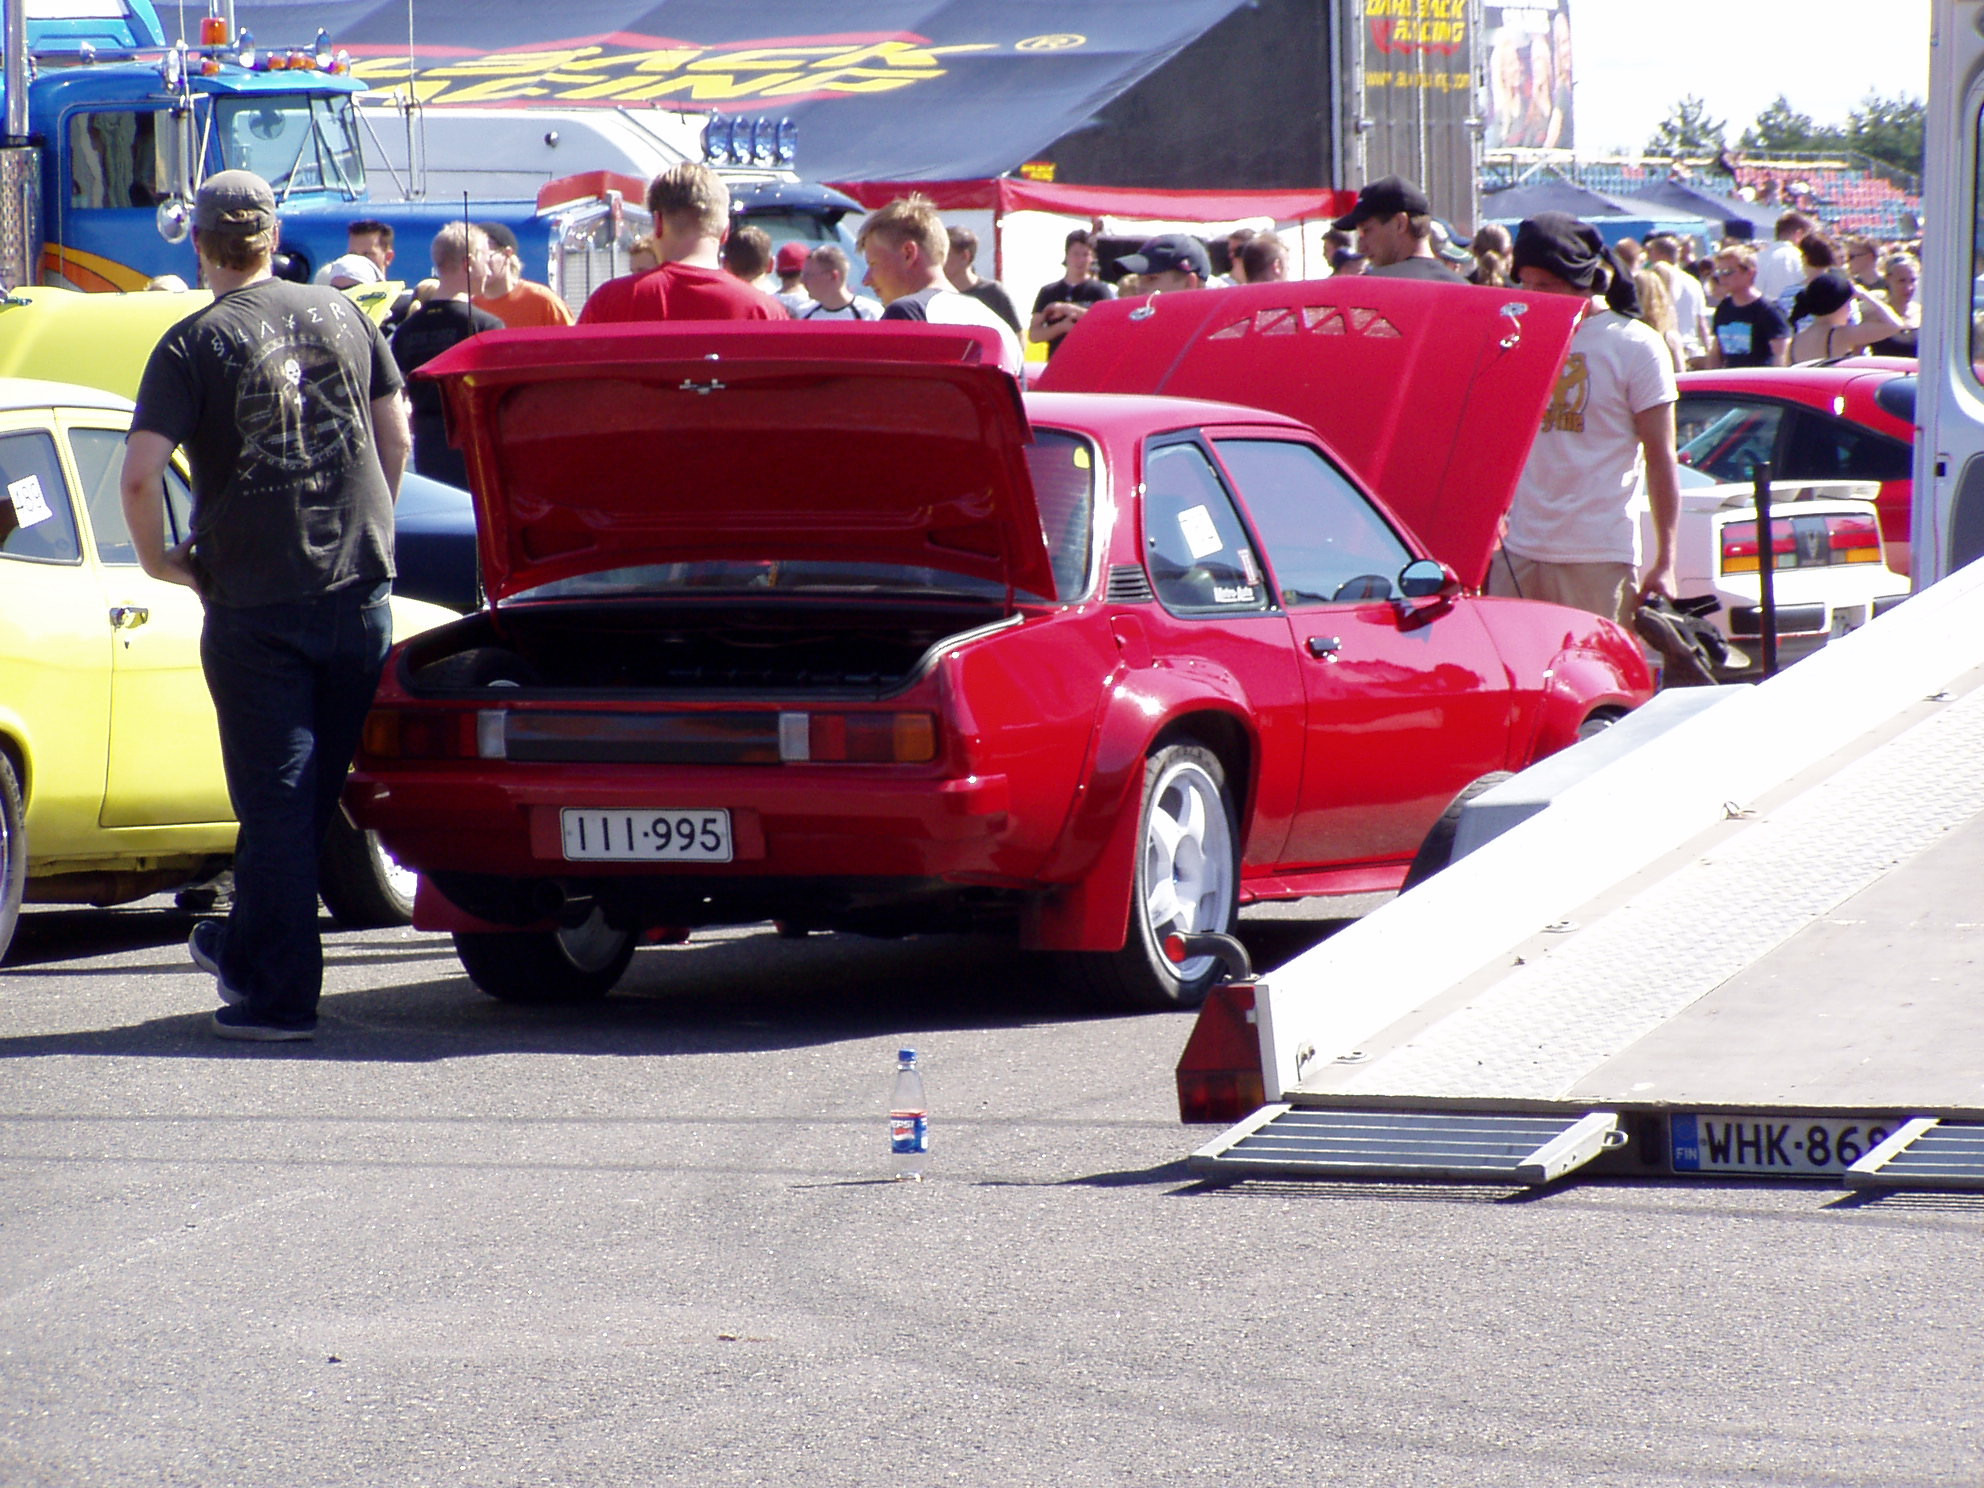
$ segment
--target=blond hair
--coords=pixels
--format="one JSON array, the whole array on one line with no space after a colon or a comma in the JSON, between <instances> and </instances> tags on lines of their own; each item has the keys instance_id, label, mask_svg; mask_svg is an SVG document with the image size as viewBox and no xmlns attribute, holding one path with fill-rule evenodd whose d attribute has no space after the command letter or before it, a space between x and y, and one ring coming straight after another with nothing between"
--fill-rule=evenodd
<instances>
[{"instance_id":1,"label":"blond hair","mask_svg":"<svg viewBox=\"0 0 1984 1488\"><path fill-rule=\"evenodd\" d=\"M649 211L657 221L680 230L693 228L701 237L720 238L729 226L731 200L727 187L714 170L701 162L684 161L658 174L649 184L646 200Z\"/></svg>"},{"instance_id":2,"label":"blond hair","mask_svg":"<svg viewBox=\"0 0 1984 1488\"><path fill-rule=\"evenodd\" d=\"M857 250L865 252L867 243L876 238L897 250L906 242L916 243L925 261L934 266L943 266L949 254L949 235L933 202L918 192L889 203L871 214L862 225L857 238Z\"/></svg>"},{"instance_id":3,"label":"blond hair","mask_svg":"<svg viewBox=\"0 0 1984 1488\"><path fill-rule=\"evenodd\" d=\"M478 227L464 221L451 221L444 225L433 239L430 254L433 267L440 272L445 273L465 265L472 253L484 250L488 247L488 236Z\"/></svg>"}]
</instances>

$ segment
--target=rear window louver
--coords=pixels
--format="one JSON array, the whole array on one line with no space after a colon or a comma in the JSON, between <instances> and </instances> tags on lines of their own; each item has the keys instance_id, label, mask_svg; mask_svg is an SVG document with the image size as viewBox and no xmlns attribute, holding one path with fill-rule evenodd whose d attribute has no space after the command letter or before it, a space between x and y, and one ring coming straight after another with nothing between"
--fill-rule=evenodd
<instances>
[{"instance_id":1,"label":"rear window louver","mask_svg":"<svg viewBox=\"0 0 1984 1488\"><path fill-rule=\"evenodd\" d=\"M1119 565L1110 567L1105 598L1111 603L1150 603L1154 597L1147 575L1140 565Z\"/></svg>"}]
</instances>

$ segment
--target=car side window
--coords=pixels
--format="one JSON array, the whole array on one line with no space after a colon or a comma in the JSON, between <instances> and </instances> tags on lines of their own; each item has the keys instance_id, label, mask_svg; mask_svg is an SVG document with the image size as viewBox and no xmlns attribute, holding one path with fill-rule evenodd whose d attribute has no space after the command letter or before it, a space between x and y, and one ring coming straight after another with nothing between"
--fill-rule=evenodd
<instances>
[{"instance_id":1,"label":"car side window","mask_svg":"<svg viewBox=\"0 0 1984 1488\"><path fill-rule=\"evenodd\" d=\"M1094 459L1087 441L1063 432L1035 429L1035 442L1025 448L1026 459L1055 579L1055 600L1066 603L1081 599L1086 591L1090 558L1094 492Z\"/></svg>"},{"instance_id":2,"label":"car side window","mask_svg":"<svg viewBox=\"0 0 1984 1488\"><path fill-rule=\"evenodd\" d=\"M1283 440L1228 439L1214 441L1216 449L1252 515L1286 608L1393 598L1395 577L1412 559L1412 554L1366 498L1312 446Z\"/></svg>"},{"instance_id":3,"label":"car side window","mask_svg":"<svg viewBox=\"0 0 1984 1488\"><path fill-rule=\"evenodd\" d=\"M71 451L79 476L82 496L100 563L130 565L138 562L124 515L120 487L125 436L120 430L72 428L69 434ZM166 471L166 541L169 546L182 540L191 530L191 491L175 467Z\"/></svg>"},{"instance_id":4,"label":"car side window","mask_svg":"<svg viewBox=\"0 0 1984 1488\"><path fill-rule=\"evenodd\" d=\"M47 431L35 430L0 435L0 556L31 561L74 563L81 559L80 540L70 492L58 461L54 440Z\"/></svg>"},{"instance_id":5,"label":"car side window","mask_svg":"<svg viewBox=\"0 0 1984 1488\"><path fill-rule=\"evenodd\" d=\"M1751 481L1753 465L1775 461L1779 426L1784 410L1776 404L1738 400L1714 395L1685 395L1676 403L1676 443L1679 462L1726 483Z\"/></svg>"},{"instance_id":6,"label":"car side window","mask_svg":"<svg viewBox=\"0 0 1984 1488\"><path fill-rule=\"evenodd\" d=\"M1175 443L1150 449L1145 462L1144 532L1149 576L1158 599L1170 610L1196 614L1258 613L1271 608L1268 586L1246 530L1208 457L1195 443Z\"/></svg>"},{"instance_id":7,"label":"car side window","mask_svg":"<svg viewBox=\"0 0 1984 1488\"><path fill-rule=\"evenodd\" d=\"M1839 480L1890 481L1910 479L1912 455L1910 445L1850 422L1807 409L1792 413L1793 421L1784 456L1782 478L1797 480Z\"/></svg>"}]
</instances>

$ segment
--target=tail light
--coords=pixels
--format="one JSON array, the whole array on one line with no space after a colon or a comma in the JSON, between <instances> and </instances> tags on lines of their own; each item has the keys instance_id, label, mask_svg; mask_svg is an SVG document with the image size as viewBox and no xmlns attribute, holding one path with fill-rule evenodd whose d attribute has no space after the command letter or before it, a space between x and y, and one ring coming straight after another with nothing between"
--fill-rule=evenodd
<instances>
[{"instance_id":1,"label":"tail light","mask_svg":"<svg viewBox=\"0 0 1984 1488\"><path fill-rule=\"evenodd\" d=\"M936 731L934 715L922 712L870 712L848 713L786 712L779 714L780 758L788 762L925 763L936 758Z\"/></svg>"},{"instance_id":2,"label":"tail light","mask_svg":"<svg viewBox=\"0 0 1984 1488\"><path fill-rule=\"evenodd\" d=\"M1778 570L1881 562L1883 557L1877 518L1872 512L1774 517L1771 524L1772 568ZM1760 569L1756 521L1727 522L1721 530L1721 571L1725 574L1754 573Z\"/></svg>"},{"instance_id":3,"label":"tail light","mask_svg":"<svg viewBox=\"0 0 1984 1488\"><path fill-rule=\"evenodd\" d=\"M1830 553L1834 563L1880 563L1882 555L1877 519L1873 514L1830 516L1826 518Z\"/></svg>"},{"instance_id":4,"label":"tail light","mask_svg":"<svg viewBox=\"0 0 1984 1488\"><path fill-rule=\"evenodd\" d=\"M501 757L501 714L457 709L375 709L366 717L361 740L362 753L374 759L472 759L486 756L480 745L483 735L491 731L480 726L484 716L497 720L495 757Z\"/></svg>"}]
</instances>

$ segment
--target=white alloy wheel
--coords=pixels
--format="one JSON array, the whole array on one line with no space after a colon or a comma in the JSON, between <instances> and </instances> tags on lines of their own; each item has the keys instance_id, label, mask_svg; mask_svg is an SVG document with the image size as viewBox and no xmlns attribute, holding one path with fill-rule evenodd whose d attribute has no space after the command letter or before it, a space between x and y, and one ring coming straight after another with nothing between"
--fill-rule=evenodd
<instances>
[{"instance_id":1,"label":"white alloy wheel","mask_svg":"<svg viewBox=\"0 0 1984 1488\"><path fill-rule=\"evenodd\" d=\"M1233 917L1236 891L1233 829L1221 785L1192 754L1182 752L1167 762L1151 788L1144 828L1139 879L1143 914L1152 940L1160 950L1167 934L1227 930ZM1214 963L1211 957L1196 957L1175 968L1181 983L1190 983L1205 975Z\"/></svg>"}]
</instances>

